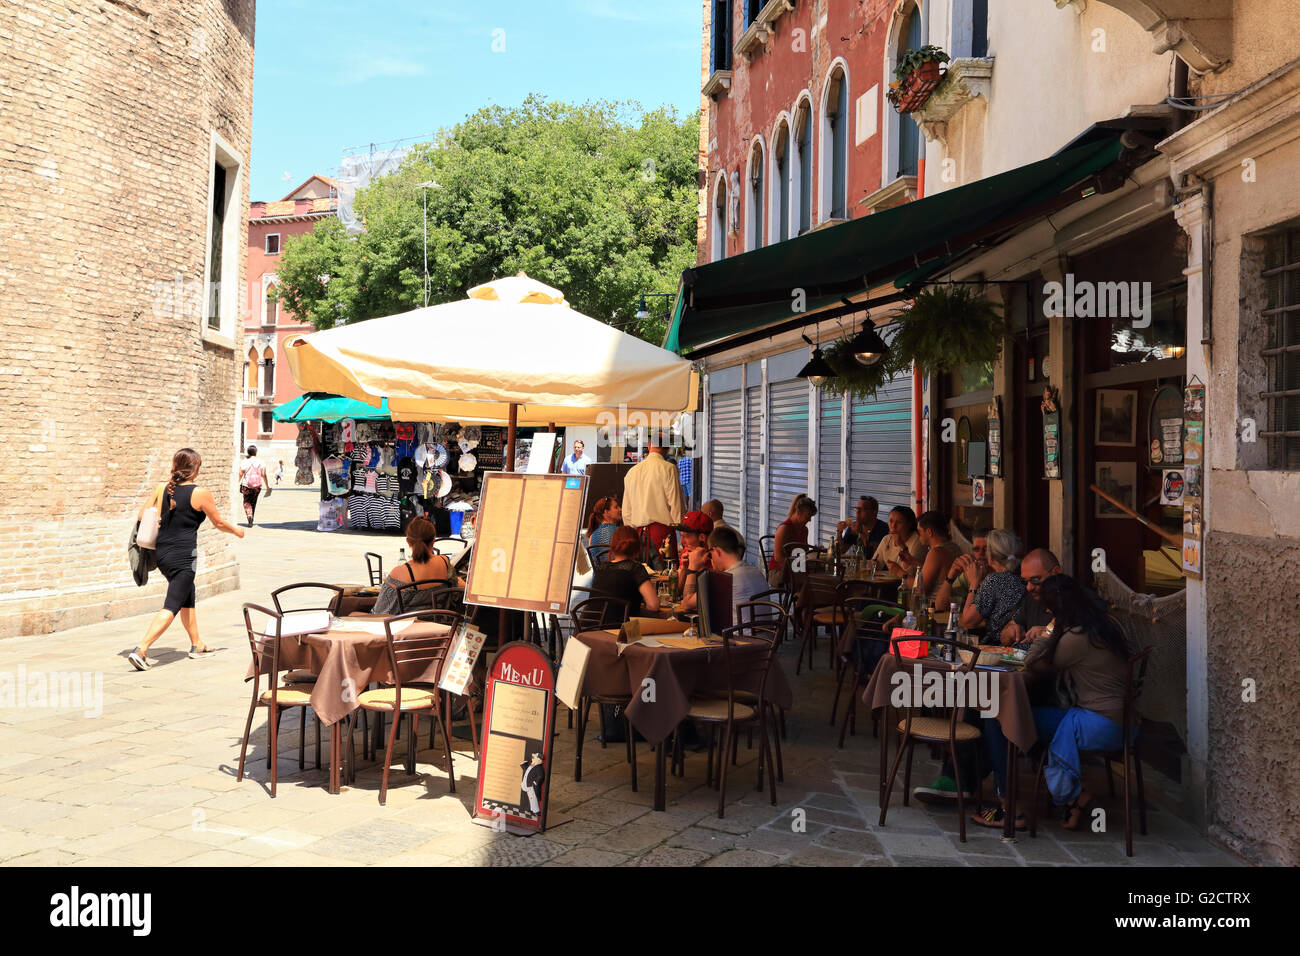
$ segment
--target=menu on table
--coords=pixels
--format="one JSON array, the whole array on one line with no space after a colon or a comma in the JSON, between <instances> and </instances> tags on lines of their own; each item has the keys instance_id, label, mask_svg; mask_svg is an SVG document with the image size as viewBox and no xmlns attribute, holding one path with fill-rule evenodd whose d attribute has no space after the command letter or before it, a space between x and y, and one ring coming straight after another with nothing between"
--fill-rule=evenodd
<instances>
[{"instance_id":1,"label":"menu on table","mask_svg":"<svg viewBox=\"0 0 1300 956\"><path fill-rule=\"evenodd\" d=\"M580 528L585 476L487 473L480 497L478 536L467 578L465 603L531 611L563 613L567 611Z\"/></svg>"}]
</instances>

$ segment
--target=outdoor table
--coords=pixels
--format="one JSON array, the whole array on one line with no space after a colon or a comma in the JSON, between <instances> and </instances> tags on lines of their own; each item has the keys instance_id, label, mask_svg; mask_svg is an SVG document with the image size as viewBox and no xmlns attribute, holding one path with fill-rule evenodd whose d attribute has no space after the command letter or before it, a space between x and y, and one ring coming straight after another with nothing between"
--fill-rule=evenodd
<instances>
[{"instance_id":1,"label":"outdoor table","mask_svg":"<svg viewBox=\"0 0 1300 956\"><path fill-rule=\"evenodd\" d=\"M666 802L666 739L688 715L691 698L710 693L723 693L728 683L722 643L700 648L653 647L635 643L626 645L622 655L618 651L617 631L594 630L577 633L576 638L591 650L582 686L581 696L632 697L625 713L632 728L657 748L656 760L654 810L664 810ZM768 672L766 691L767 699L781 709L789 709L793 703L791 688L778 661L774 660ZM655 701L649 702L642 700L641 690L647 677L654 680ZM734 688L757 694L757 684ZM741 637L733 642L733 652L744 645ZM657 635L662 638L681 635Z\"/></svg>"},{"instance_id":2,"label":"outdoor table","mask_svg":"<svg viewBox=\"0 0 1300 956\"><path fill-rule=\"evenodd\" d=\"M346 617L356 613L367 613L371 612L378 599L380 587L346 586L340 600L337 617Z\"/></svg>"},{"instance_id":3,"label":"outdoor table","mask_svg":"<svg viewBox=\"0 0 1300 956\"><path fill-rule=\"evenodd\" d=\"M341 728L343 720L359 707L357 698L371 682L393 683L387 652L387 639L382 630L373 626L386 618L378 615L356 615L347 621L338 620L329 631L282 639L279 659L283 669L304 668L317 675L311 694L311 705L318 719L331 727L331 747L329 793L339 792L341 768ZM429 662L410 669L403 668L402 683L434 682L437 664ZM436 636L448 633L448 626L429 622L410 623L401 632L416 636ZM246 680L255 676L251 663ZM359 625L367 625L370 630L362 630Z\"/></svg>"},{"instance_id":4,"label":"outdoor table","mask_svg":"<svg viewBox=\"0 0 1300 956\"><path fill-rule=\"evenodd\" d=\"M1007 809L1003 831L1006 838L1014 837L1017 806L1017 754L1022 750L1027 753L1038 739L1029 698L1025 673L1017 670L1003 671L977 666L973 672L990 671L996 676L998 703L998 721L1007 740ZM861 697L872 711L883 708L885 729L880 742L880 773L882 793L887 781L888 734L892 728L890 712L893 675L900 670L909 670L918 663L923 671L956 671L961 666L929 658L905 659L901 665L891 652L879 660Z\"/></svg>"}]
</instances>

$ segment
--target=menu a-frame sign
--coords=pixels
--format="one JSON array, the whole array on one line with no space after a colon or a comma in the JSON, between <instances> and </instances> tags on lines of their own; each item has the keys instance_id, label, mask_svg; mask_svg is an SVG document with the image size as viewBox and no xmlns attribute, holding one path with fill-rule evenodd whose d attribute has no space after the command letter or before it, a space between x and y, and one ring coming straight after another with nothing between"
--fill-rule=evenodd
<instances>
[{"instance_id":1,"label":"menu a-frame sign","mask_svg":"<svg viewBox=\"0 0 1300 956\"><path fill-rule=\"evenodd\" d=\"M550 660L538 646L524 642L512 642L501 648L488 675L482 719L483 733L480 750L480 767L473 814L474 822L523 836L545 831L551 769L555 708L555 679Z\"/></svg>"},{"instance_id":2,"label":"menu a-frame sign","mask_svg":"<svg viewBox=\"0 0 1300 956\"><path fill-rule=\"evenodd\" d=\"M477 534L465 588L465 603L547 613L565 613L568 608L582 518L585 476L492 472L485 475L476 527Z\"/></svg>"}]
</instances>

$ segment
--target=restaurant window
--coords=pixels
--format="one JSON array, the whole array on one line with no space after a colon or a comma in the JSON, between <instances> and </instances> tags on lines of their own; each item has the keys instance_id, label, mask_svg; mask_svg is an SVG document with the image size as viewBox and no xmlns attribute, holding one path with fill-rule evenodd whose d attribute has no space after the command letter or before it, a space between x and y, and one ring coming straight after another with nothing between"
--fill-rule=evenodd
<instances>
[{"instance_id":1,"label":"restaurant window","mask_svg":"<svg viewBox=\"0 0 1300 956\"><path fill-rule=\"evenodd\" d=\"M780 242L790 238L789 227L789 198L790 194L789 171L789 157L790 137L788 125L782 121L774 140L772 155L772 172L769 176L772 202L771 213L769 217L771 237L771 242Z\"/></svg>"},{"instance_id":2,"label":"restaurant window","mask_svg":"<svg viewBox=\"0 0 1300 956\"><path fill-rule=\"evenodd\" d=\"M263 375L263 386L262 393L263 397L270 397L275 395L275 360L273 350L268 347L264 352L262 365Z\"/></svg>"},{"instance_id":3,"label":"restaurant window","mask_svg":"<svg viewBox=\"0 0 1300 956\"><path fill-rule=\"evenodd\" d=\"M756 141L751 151L748 177L749 189L747 201L748 210L747 237L746 248L753 250L763 245L764 168L762 145Z\"/></svg>"},{"instance_id":4,"label":"restaurant window","mask_svg":"<svg viewBox=\"0 0 1300 956\"><path fill-rule=\"evenodd\" d=\"M732 69L732 5L730 0L714 0L712 7L711 34L711 73Z\"/></svg>"},{"instance_id":5,"label":"restaurant window","mask_svg":"<svg viewBox=\"0 0 1300 956\"><path fill-rule=\"evenodd\" d=\"M848 150L848 81L844 69L836 69L832 74L826 89L822 130L823 139L820 172L822 219L846 219L846 181Z\"/></svg>"},{"instance_id":6,"label":"restaurant window","mask_svg":"<svg viewBox=\"0 0 1300 956\"><path fill-rule=\"evenodd\" d=\"M795 142L794 162L791 168L793 191L796 197L796 205L791 219L797 228L797 234L801 235L811 229L812 157L812 128L810 104L805 98L796 109L794 130Z\"/></svg>"},{"instance_id":7,"label":"restaurant window","mask_svg":"<svg viewBox=\"0 0 1300 956\"><path fill-rule=\"evenodd\" d=\"M1266 307L1261 314L1265 323L1265 346L1259 354L1263 358L1266 377L1261 397L1267 404L1267 427L1259 435L1268 442L1270 468L1300 471L1300 229L1290 229L1266 238L1265 261Z\"/></svg>"}]
</instances>

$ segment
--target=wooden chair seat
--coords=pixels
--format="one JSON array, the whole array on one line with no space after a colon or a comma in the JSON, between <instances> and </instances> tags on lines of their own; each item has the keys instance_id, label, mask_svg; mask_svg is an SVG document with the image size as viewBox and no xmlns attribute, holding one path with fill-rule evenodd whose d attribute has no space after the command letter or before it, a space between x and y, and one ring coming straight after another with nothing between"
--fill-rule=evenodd
<instances>
[{"instance_id":1,"label":"wooden chair seat","mask_svg":"<svg viewBox=\"0 0 1300 956\"><path fill-rule=\"evenodd\" d=\"M716 700L703 699L691 701L687 719L711 721L724 721L728 719L728 703L726 699ZM737 702L734 708L734 720L739 721L746 721L754 719L756 715L755 707Z\"/></svg>"},{"instance_id":2,"label":"wooden chair seat","mask_svg":"<svg viewBox=\"0 0 1300 956\"><path fill-rule=\"evenodd\" d=\"M310 691L283 686L276 692L277 707L309 706L311 701ZM261 694L259 699L260 703L270 705L272 698L272 690L268 689Z\"/></svg>"},{"instance_id":3,"label":"wooden chair seat","mask_svg":"<svg viewBox=\"0 0 1300 956\"><path fill-rule=\"evenodd\" d=\"M826 626L837 626L840 622L839 612L837 608L832 607L817 611L813 614L812 619L815 624Z\"/></svg>"},{"instance_id":4,"label":"wooden chair seat","mask_svg":"<svg viewBox=\"0 0 1300 956\"><path fill-rule=\"evenodd\" d=\"M927 717L913 717L910 736L920 740L946 743L949 738L949 722L947 718ZM979 727L959 721L956 726L955 739L960 743L978 739L982 736ZM898 725L898 732L903 733L906 727L906 720L899 720Z\"/></svg>"},{"instance_id":5,"label":"wooden chair seat","mask_svg":"<svg viewBox=\"0 0 1300 956\"><path fill-rule=\"evenodd\" d=\"M286 684L314 684L317 680L317 675L306 669L295 669L284 674L283 679Z\"/></svg>"},{"instance_id":6,"label":"wooden chair seat","mask_svg":"<svg viewBox=\"0 0 1300 956\"><path fill-rule=\"evenodd\" d=\"M360 707L370 710L393 711L396 704L396 687L367 690L359 695L357 701ZM427 710L435 706L435 692L428 690L418 689L408 685L403 690L401 701L401 711Z\"/></svg>"}]
</instances>

